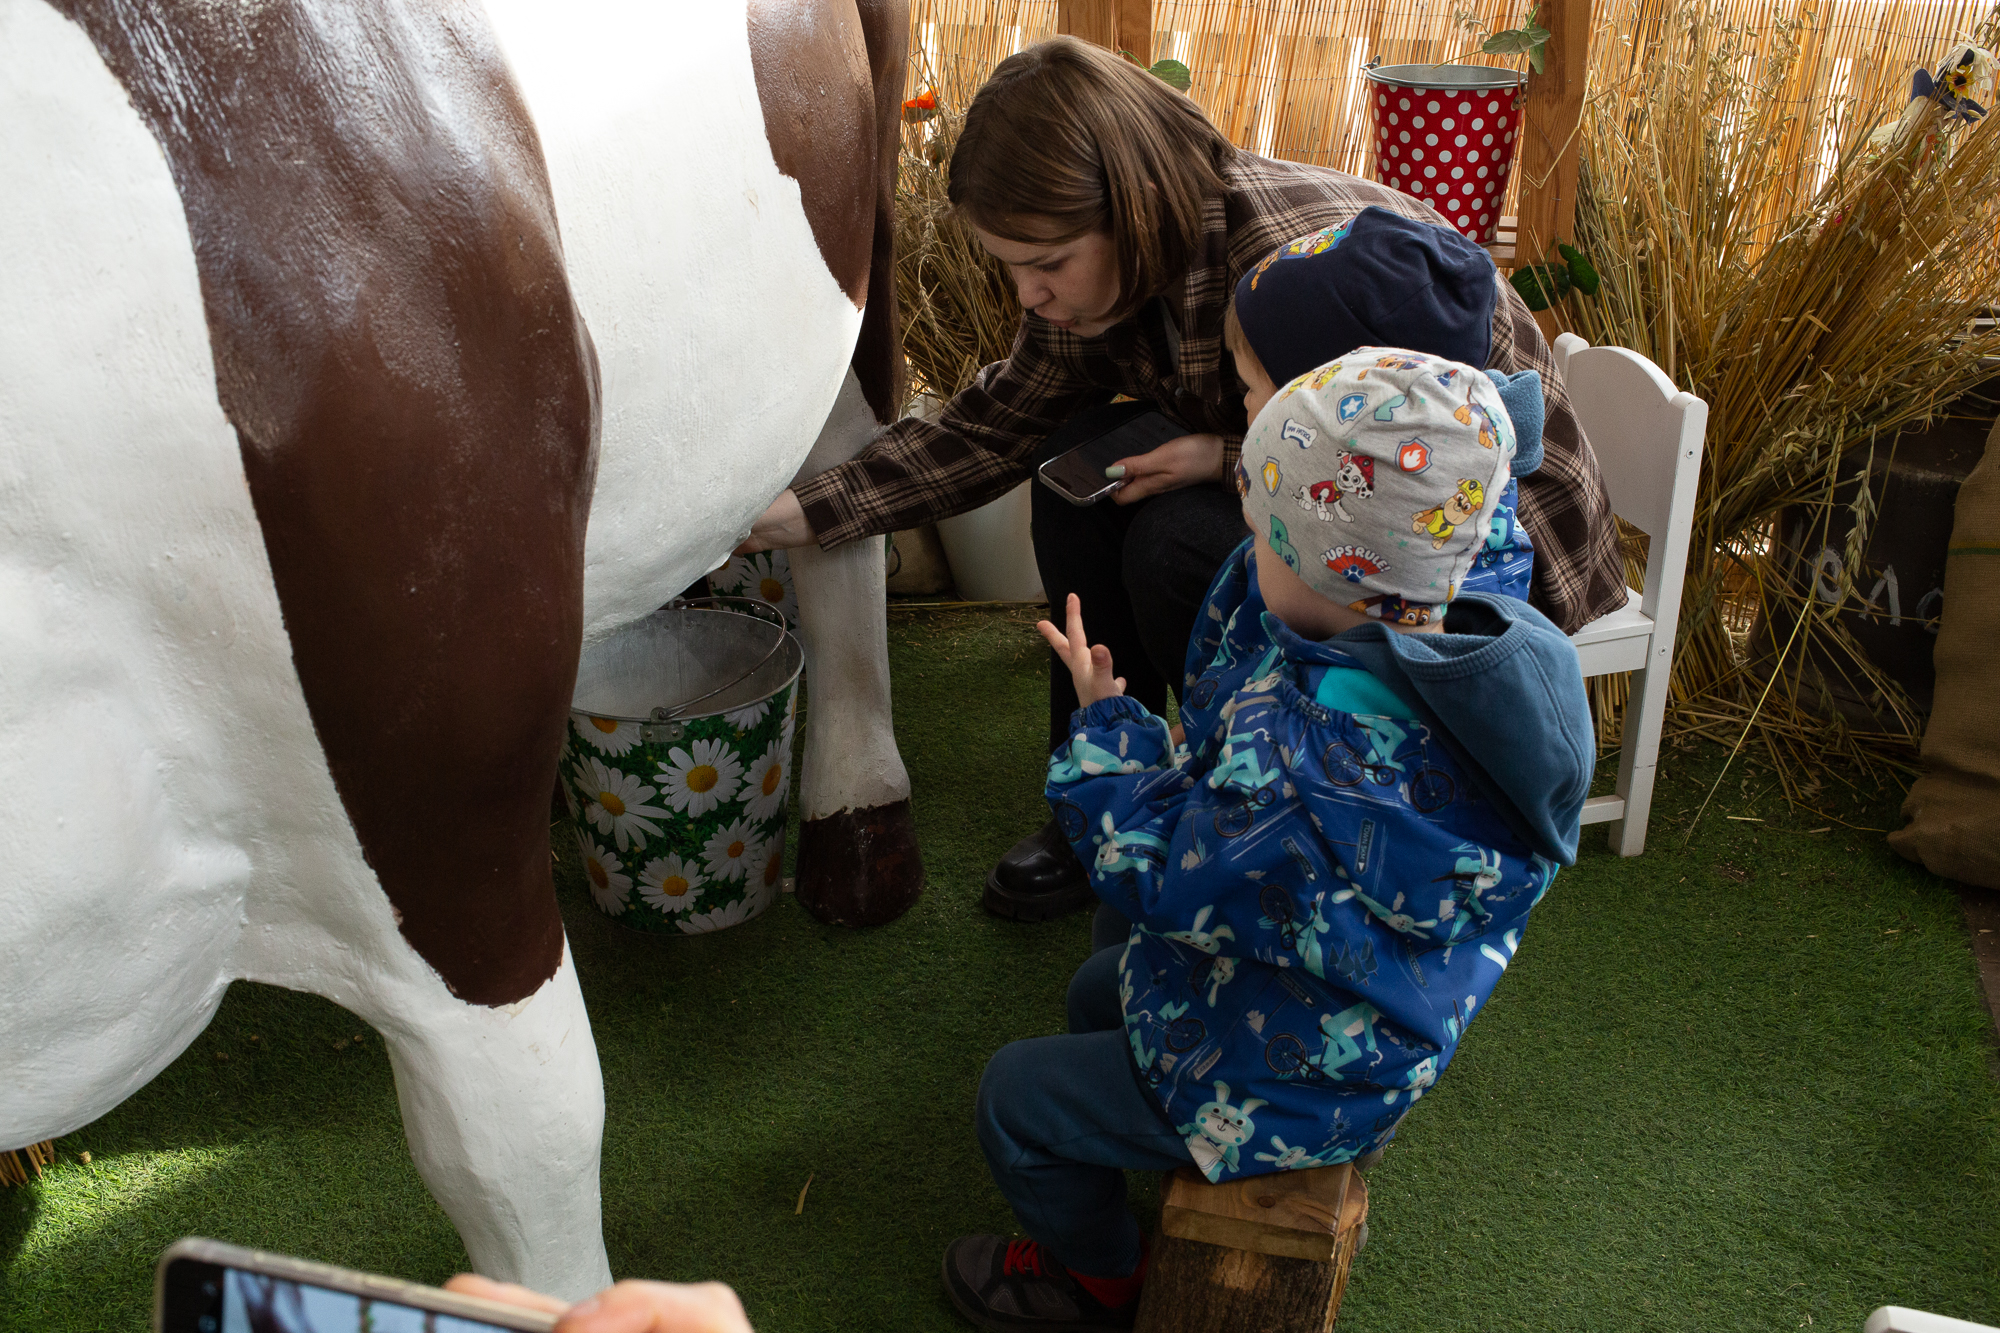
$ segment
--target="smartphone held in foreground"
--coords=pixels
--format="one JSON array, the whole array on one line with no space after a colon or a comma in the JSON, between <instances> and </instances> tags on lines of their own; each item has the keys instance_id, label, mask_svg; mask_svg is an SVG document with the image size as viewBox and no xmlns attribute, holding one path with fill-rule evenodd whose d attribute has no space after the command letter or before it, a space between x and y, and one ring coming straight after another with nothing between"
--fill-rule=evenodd
<instances>
[{"instance_id":1,"label":"smartphone held in foreground","mask_svg":"<svg viewBox=\"0 0 2000 1333\"><path fill-rule=\"evenodd\" d=\"M161 1258L156 1279L154 1333L493 1333L545 1333L555 1325L555 1315L495 1303L407 1282L191 1237L174 1243Z\"/></svg>"}]
</instances>

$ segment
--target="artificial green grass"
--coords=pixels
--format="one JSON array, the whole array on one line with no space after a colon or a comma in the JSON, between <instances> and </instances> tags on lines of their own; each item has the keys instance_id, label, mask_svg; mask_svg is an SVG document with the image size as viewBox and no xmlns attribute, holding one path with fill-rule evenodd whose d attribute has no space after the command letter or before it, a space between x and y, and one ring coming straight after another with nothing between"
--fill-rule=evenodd
<instances>
[{"instance_id":1,"label":"artificial green grass","mask_svg":"<svg viewBox=\"0 0 2000 1333\"><path fill-rule=\"evenodd\" d=\"M1371 1178L1371 1244L1357 1262L1340 1319L1346 1333L1457 1329L1849 1329L1887 1302L2000 1325L2000 1084L1959 912L1947 885L1889 854L1879 835L1788 814L1755 772L1735 769L1686 846L1688 823L1721 759L1702 750L1668 753L1646 857L1621 862L1588 830L1582 862L1560 875L1488 1011ZM604 1067L608 1111L603 1180L607 1244L618 1275L732 1281L763 1333L855 1328L960 1329L936 1281L941 1248L959 1233L1010 1228L970 1130L970 1104L984 1060L1005 1041L1061 1029L1064 985L1088 948L1085 917L1029 927L987 918L976 906L980 880L1006 846L1045 817L1038 798L1045 659L1026 614L900 611L890 618L899 739L910 767L930 890L909 917L866 933L821 927L787 898L759 921L712 937L654 940L621 930L590 907L572 854L557 882ZM0 1190L0 1329L139 1329L147 1318L153 1259L174 1237L193 1232L432 1282L464 1266L463 1249L409 1164L381 1039L325 1000L248 984L233 987L211 1029L141 1094L59 1145L62 1162L28 1190ZM1887 826L1892 797L1841 808L1851 823Z\"/></svg>"}]
</instances>

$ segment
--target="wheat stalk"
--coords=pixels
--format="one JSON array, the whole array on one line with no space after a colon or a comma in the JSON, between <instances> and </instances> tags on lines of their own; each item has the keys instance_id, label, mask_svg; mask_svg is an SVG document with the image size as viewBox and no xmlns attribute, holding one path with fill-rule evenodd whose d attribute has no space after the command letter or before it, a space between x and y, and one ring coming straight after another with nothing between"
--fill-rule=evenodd
<instances>
[{"instance_id":1,"label":"wheat stalk","mask_svg":"<svg viewBox=\"0 0 2000 1333\"><path fill-rule=\"evenodd\" d=\"M1989 123L1957 133L1949 155L1935 151L1943 115L1934 107L1872 159L1859 151L1874 123L1827 99L1801 112L1795 92L1802 65L1826 35L1812 3L1777 4L1760 27L1730 21L1729 5L1676 5L1600 48L1588 104L1576 234L1605 279L1597 300L1571 296L1559 308L1565 323L1592 342L1624 345L1644 353L1709 405L1709 423L1673 677L1672 728L1738 742L1750 726L1794 802L1815 800L1826 757L1839 755L1875 777L1910 769L1924 719L1903 690L1866 657L1838 616L1858 606L1878 482L1840 466L1851 450L1885 459L1899 430L1931 420L1944 405L1989 376L2000 338L1974 328L2000 278L2000 128ZM1837 507L1853 518L1834 598L1804 556L1823 545ZM1820 189L1778 145L1838 142L1839 160ZM1832 688L1873 702L1876 726L1854 729L1833 707ZM1608 723L1616 690L1599 686L1600 718Z\"/></svg>"}]
</instances>

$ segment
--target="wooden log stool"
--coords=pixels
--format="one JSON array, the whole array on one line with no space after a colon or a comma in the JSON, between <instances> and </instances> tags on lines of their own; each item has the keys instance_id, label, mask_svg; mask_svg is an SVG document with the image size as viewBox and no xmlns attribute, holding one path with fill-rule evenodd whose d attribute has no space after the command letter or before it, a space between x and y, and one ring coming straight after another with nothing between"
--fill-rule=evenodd
<instances>
[{"instance_id":1,"label":"wooden log stool","mask_svg":"<svg viewBox=\"0 0 2000 1333\"><path fill-rule=\"evenodd\" d=\"M1213 1333L1222 1330L1262 1333L1325 1333L1332 1329L1367 1212L1367 1190L1363 1175L1346 1164L1309 1170L1280 1172L1219 1184L1209 1184L1190 1164L1168 1176L1163 1192L1162 1216L1136 1318L1134 1333Z\"/></svg>"}]
</instances>

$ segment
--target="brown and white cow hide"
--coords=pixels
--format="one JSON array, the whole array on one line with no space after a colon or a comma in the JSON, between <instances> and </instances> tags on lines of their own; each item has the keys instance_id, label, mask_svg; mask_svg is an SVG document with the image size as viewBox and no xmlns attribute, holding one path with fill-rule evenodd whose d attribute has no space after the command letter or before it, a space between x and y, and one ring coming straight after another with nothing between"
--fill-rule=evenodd
<instances>
[{"instance_id":1,"label":"brown and white cow hide","mask_svg":"<svg viewBox=\"0 0 2000 1333\"><path fill-rule=\"evenodd\" d=\"M249 978L327 995L379 1027L388 1043L413 1156L482 1271L573 1297L607 1281L597 1195L603 1100L595 1048L550 888L547 808L580 642L645 613L721 558L786 479L852 455L898 401L885 241L906 16L888 0L751 0L741 3L370 0L0 0L0 612L0 1147L61 1135L103 1114L166 1066L206 1025L231 979ZM879 542L797 562L812 682L802 892L830 919L885 920L919 889L903 771L888 732Z\"/></svg>"}]
</instances>

